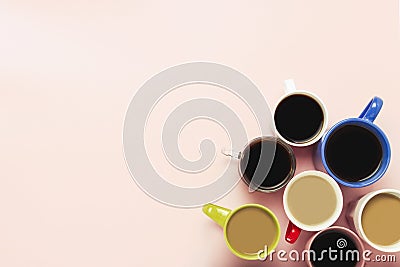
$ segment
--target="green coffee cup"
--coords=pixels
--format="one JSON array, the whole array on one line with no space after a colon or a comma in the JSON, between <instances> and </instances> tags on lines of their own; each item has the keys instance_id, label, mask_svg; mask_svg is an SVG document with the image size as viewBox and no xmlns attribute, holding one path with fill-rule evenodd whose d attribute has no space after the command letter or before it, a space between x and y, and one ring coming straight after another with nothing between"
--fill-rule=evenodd
<instances>
[{"instance_id":1,"label":"green coffee cup","mask_svg":"<svg viewBox=\"0 0 400 267\"><path fill-rule=\"evenodd\" d=\"M243 259L250 260L255 260L262 259L278 246L280 235L280 226L277 218L273 212L264 206L257 204L248 204L240 206L234 210L230 210L213 204L207 204L203 206L203 212L223 228L225 242L233 254Z\"/></svg>"}]
</instances>

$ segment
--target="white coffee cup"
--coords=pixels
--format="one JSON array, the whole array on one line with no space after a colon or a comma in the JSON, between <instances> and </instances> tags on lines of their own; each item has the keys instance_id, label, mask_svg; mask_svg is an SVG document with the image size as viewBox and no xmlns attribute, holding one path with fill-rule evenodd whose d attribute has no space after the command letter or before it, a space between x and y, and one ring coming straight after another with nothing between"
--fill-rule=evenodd
<instances>
[{"instance_id":1,"label":"white coffee cup","mask_svg":"<svg viewBox=\"0 0 400 267\"><path fill-rule=\"evenodd\" d=\"M362 216L365 208L368 202L374 197L381 194L390 194L395 196L400 199L400 191L395 189L383 189L371 192L365 195L359 199L350 203L349 206L348 211L346 215L348 222L350 226L360 237L364 241L372 247L378 250L385 252L400 252L400 240L394 244L386 246L379 245L373 242L369 239L364 231L362 223Z\"/></svg>"},{"instance_id":2,"label":"white coffee cup","mask_svg":"<svg viewBox=\"0 0 400 267\"><path fill-rule=\"evenodd\" d=\"M291 79L285 81L285 94L281 97L277 103L276 107L278 107L281 102L292 96L297 95L301 95L309 97L317 103L321 109L323 118L322 123L320 127L310 139L304 140L300 142L296 142L289 140L283 136L283 134L279 132L276 121L276 108L274 114L274 123L275 131L278 137L288 144L293 146L302 147L308 146L313 144L320 140L324 134L327 129L328 125L328 114L327 109L325 105L321 99L315 94L305 90L297 90L294 81Z\"/></svg>"},{"instance_id":3,"label":"white coffee cup","mask_svg":"<svg viewBox=\"0 0 400 267\"><path fill-rule=\"evenodd\" d=\"M293 243L296 241L302 230L315 232L320 231L334 224L339 217L342 211L343 207L343 198L341 190L339 186L335 180L325 173L318 171L311 170L309 171L305 171L298 174L290 180L285 189L283 197L283 202L284 210L286 214L289 219L289 222L286 233L285 238L288 243ZM296 182L302 179L306 178L311 176L317 177L327 182L333 191L335 196L335 200L334 207L330 207L334 210L333 211L330 216L323 221L319 223L315 224L308 224L298 218L294 216L289 206L288 198L291 193L291 189ZM316 198L319 192L314 192L311 190L305 190L304 195L312 199L314 194ZM320 200L315 198L315 202L316 201ZM314 207L308 207L311 209Z\"/></svg>"}]
</instances>

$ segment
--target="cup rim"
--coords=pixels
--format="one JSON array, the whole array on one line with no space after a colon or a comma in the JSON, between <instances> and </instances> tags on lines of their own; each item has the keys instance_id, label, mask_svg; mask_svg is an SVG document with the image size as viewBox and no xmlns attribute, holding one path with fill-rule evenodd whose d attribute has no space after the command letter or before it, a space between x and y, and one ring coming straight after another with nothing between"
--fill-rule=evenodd
<instances>
[{"instance_id":1,"label":"cup rim","mask_svg":"<svg viewBox=\"0 0 400 267\"><path fill-rule=\"evenodd\" d=\"M342 226L338 226L334 225L336 226L331 226L316 233L307 241L305 249L307 250L311 250L311 246L312 244L318 236L328 231L332 230L336 230L344 233L350 236L356 244L357 250L359 250L360 254L364 252L365 251L365 247L362 240L359 237L359 236L350 229ZM363 266L365 265L365 261L363 257L360 257L358 263L357 261L357 266ZM307 259L306 261L310 266L311 262L311 261Z\"/></svg>"},{"instance_id":2,"label":"cup rim","mask_svg":"<svg viewBox=\"0 0 400 267\"><path fill-rule=\"evenodd\" d=\"M268 255L270 251L274 250L277 246L279 242L280 238L281 230L280 226L279 221L274 212L273 212L268 208L262 205L253 203L249 203L251 204L245 204L238 207L230 212L225 222L223 229L225 242L228 247L233 254L243 259L250 260L258 260L258 256L257 254L253 255L250 255L241 253L233 248L229 242L226 230L227 230L227 226L230 220L234 214L241 210L246 208L253 207L260 209L264 211L272 218L277 229L277 233L276 233L274 242L273 243L270 247L268 247L267 255Z\"/></svg>"},{"instance_id":3,"label":"cup rim","mask_svg":"<svg viewBox=\"0 0 400 267\"><path fill-rule=\"evenodd\" d=\"M292 166L290 171L283 181L276 185L272 187L259 187L255 190L257 191L265 193L270 193L275 192L287 185L287 184L293 177L295 173L296 167L296 160L293 149L281 139L279 137L271 136L259 136L261 137L256 137L252 139L246 144L242 150L242 152L252 144L255 142L259 141L268 140L278 143L284 147L289 154L291 158L291 164ZM238 168L239 174L241 178L247 186L250 186L249 182L244 178L244 172L241 168L240 159L239 161ZM274 154L276 151L275 149ZM272 168L272 163L271 166Z\"/></svg>"},{"instance_id":4,"label":"cup rim","mask_svg":"<svg viewBox=\"0 0 400 267\"><path fill-rule=\"evenodd\" d=\"M274 130L277 136L281 139L286 143L292 146L299 147L304 147L309 146L316 143L317 142L323 137L328 127L328 111L325 104L324 103L321 98L316 95L316 94L306 90L297 90L287 93L280 97L280 98L277 102L273 115L273 120ZM305 142L300 143L296 143L288 140L282 136L279 132L276 127L275 118L276 107L286 98L293 95L304 95L309 97L316 101L318 103L322 110L324 118L321 128L318 134L316 135L311 139Z\"/></svg>"},{"instance_id":5,"label":"cup rim","mask_svg":"<svg viewBox=\"0 0 400 267\"><path fill-rule=\"evenodd\" d=\"M385 193L394 195L398 197L400 200L400 190L394 189L381 189L369 193L362 198L363 201L355 208L359 211L359 216L357 216L356 227L360 234L360 235L364 241L372 247L380 251L385 252L400 252L400 240L398 241L394 244L386 246L376 244L371 241L366 235L362 225L362 215L366 205L372 198L380 194L385 194Z\"/></svg>"},{"instance_id":6,"label":"cup rim","mask_svg":"<svg viewBox=\"0 0 400 267\"><path fill-rule=\"evenodd\" d=\"M283 199L283 205L285 213L291 222L301 229L307 231L320 231L334 224L340 216L343 209L343 197L342 192L339 186L335 180L327 174L323 172L312 170L304 171L298 174L292 178L286 187L284 192ZM335 192L337 200L336 208L333 214L328 219L323 222L319 224L313 225L308 225L301 222L294 217L291 212L288 206L287 200L289 191L291 187L297 180L301 179L307 176L316 176L327 181L331 185Z\"/></svg>"},{"instance_id":7,"label":"cup rim","mask_svg":"<svg viewBox=\"0 0 400 267\"><path fill-rule=\"evenodd\" d=\"M367 186L372 184L379 180L384 175L390 164L391 156L391 150L389 141L387 137L383 131L375 124L365 119L359 118L349 118L340 121L330 128L323 137L321 141L321 160L325 170L329 175L339 183L345 186L354 188L358 188ZM326 147L329 139L334 132L341 127L354 124L355 125L360 124L364 126L373 128L378 134L377 136L381 144L384 151L386 151L387 157L386 155L387 160L381 162L384 164L376 171L376 173L369 178L356 182L350 182L343 180L335 175L333 171L329 168L326 157ZM369 128L366 129L370 130Z\"/></svg>"}]
</instances>

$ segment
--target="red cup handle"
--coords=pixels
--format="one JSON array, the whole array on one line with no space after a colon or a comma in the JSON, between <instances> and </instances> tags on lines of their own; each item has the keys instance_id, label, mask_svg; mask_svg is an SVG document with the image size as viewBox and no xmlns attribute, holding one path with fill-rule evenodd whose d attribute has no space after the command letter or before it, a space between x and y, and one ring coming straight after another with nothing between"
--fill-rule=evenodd
<instances>
[{"instance_id":1,"label":"red cup handle","mask_svg":"<svg viewBox=\"0 0 400 267\"><path fill-rule=\"evenodd\" d=\"M285 239L288 243L292 244L295 243L299 236L301 232L301 229L295 225L290 221L289 221L286 232Z\"/></svg>"}]
</instances>

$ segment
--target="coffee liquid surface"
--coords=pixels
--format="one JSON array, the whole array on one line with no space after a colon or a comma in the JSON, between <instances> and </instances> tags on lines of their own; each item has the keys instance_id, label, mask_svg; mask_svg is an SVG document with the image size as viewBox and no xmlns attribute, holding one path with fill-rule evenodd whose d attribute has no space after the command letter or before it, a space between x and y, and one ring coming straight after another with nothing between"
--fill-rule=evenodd
<instances>
[{"instance_id":1,"label":"coffee liquid surface","mask_svg":"<svg viewBox=\"0 0 400 267\"><path fill-rule=\"evenodd\" d=\"M291 156L284 146L272 140L257 140L248 146L243 152L243 160L240 161L241 170L244 170L243 177L247 182L249 184L251 180L256 179L256 181L263 181L259 184L261 188L270 188L280 184L285 181L292 168L292 161Z\"/></svg>"},{"instance_id":2,"label":"coffee liquid surface","mask_svg":"<svg viewBox=\"0 0 400 267\"><path fill-rule=\"evenodd\" d=\"M357 265L357 260L362 258L362 252L358 252L359 258L357 258L357 252L358 250L356 245L352 238L345 233L338 230L329 230L317 236L313 242L310 249L315 252L316 256L315 259L311 260L313 267L353 267ZM337 251L330 258L327 252L330 248Z\"/></svg>"},{"instance_id":3,"label":"coffee liquid surface","mask_svg":"<svg viewBox=\"0 0 400 267\"><path fill-rule=\"evenodd\" d=\"M233 249L243 254L252 255L256 255L260 250L264 250L266 246L271 247L277 237L278 228L273 219L269 214L261 209L253 207L247 207L236 212L229 221L226 230L227 238L229 243Z\"/></svg>"},{"instance_id":4,"label":"coffee liquid surface","mask_svg":"<svg viewBox=\"0 0 400 267\"><path fill-rule=\"evenodd\" d=\"M362 226L366 236L373 243L384 246L392 245L400 241L400 199L392 194L383 193L385 194L380 194L372 198L366 205L362 214Z\"/></svg>"},{"instance_id":5,"label":"coffee liquid surface","mask_svg":"<svg viewBox=\"0 0 400 267\"><path fill-rule=\"evenodd\" d=\"M313 139L315 137L320 133L324 119L324 115L321 107L318 102L308 96L299 94L295 94L285 98L280 102L275 111L274 118L275 124L278 131L285 139L295 143L303 143Z\"/></svg>"},{"instance_id":6,"label":"coffee liquid surface","mask_svg":"<svg viewBox=\"0 0 400 267\"><path fill-rule=\"evenodd\" d=\"M364 127L356 125L346 125L335 130L327 141L325 153L328 166L337 177L349 182L357 182L367 179L373 175L379 167L381 162L383 152L382 150L382 146L379 140L374 134Z\"/></svg>"},{"instance_id":7,"label":"coffee liquid surface","mask_svg":"<svg viewBox=\"0 0 400 267\"><path fill-rule=\"evenodd\" d=\"M337 198L334 189L330 183L320 177L314 176L306 176L294 182L288 192L288 206L293 216L300 222L307 225L315 225L323 223L331 217L335 211L337 206Z\"/></svg>"}]
</instances>

